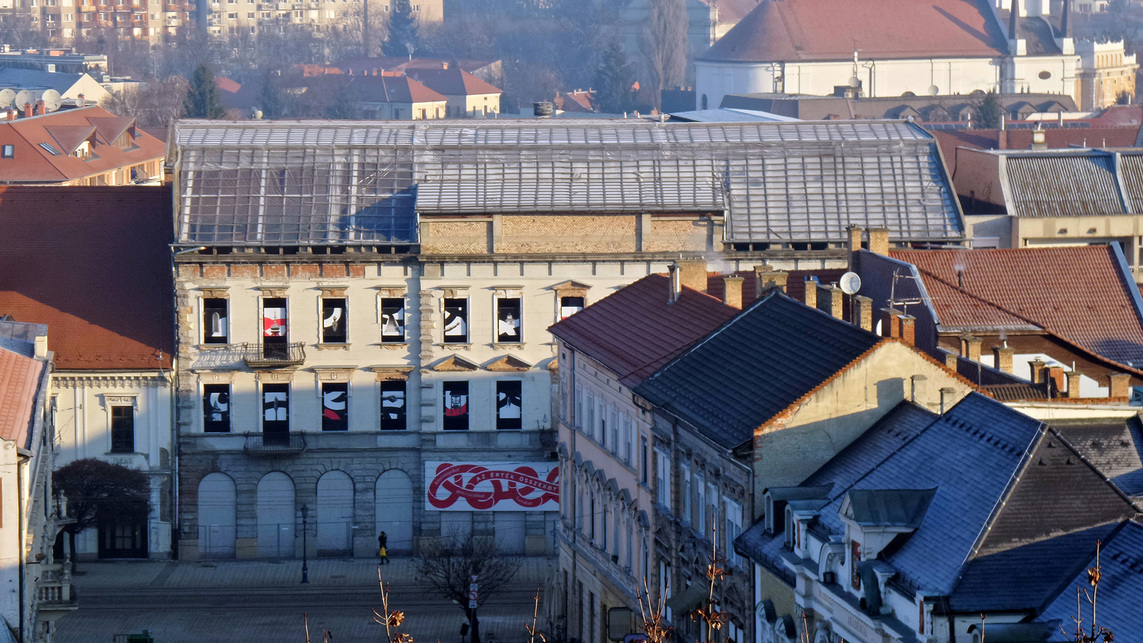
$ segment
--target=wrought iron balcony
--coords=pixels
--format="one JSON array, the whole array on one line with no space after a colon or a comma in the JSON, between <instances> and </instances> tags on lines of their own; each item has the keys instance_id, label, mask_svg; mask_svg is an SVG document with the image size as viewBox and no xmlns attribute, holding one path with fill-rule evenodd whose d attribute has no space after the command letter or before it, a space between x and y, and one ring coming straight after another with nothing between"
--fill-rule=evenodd
<instances>
[{"instance_id":1,"label":"wrought iron balcony","mask_svg":"<svg viewBox=\"0 0 1143 643\"><path fill-rule=\"evenodd\" d=\"M244 343L240 345L244 360L249 368L270 368L302 365L305 360L304 343L298 342L296 343L268 344L262 343Z\"/></svg>"},{"instance_id":2,"label":"wrought iron balcony","mask_svg":"<svg viewBox=\"0 0 1143 643\"><path fill-rule=\"evenodd\" d=\"M253 457L275 457L301 454L306 449L306 441L303 433L293 432L283 433L246 433L243 450L246 455Z\"/></svg>"}]
</instances>

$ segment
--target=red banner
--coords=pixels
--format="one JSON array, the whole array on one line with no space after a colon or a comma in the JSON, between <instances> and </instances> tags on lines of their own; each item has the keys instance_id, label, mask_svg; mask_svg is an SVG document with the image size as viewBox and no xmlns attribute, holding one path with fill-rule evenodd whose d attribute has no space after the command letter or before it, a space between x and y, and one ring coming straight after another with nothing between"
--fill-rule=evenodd
<instances>
[{"instance_id":1,"label":"red banner","mask_svg":"<svg viewBox=\"0 0 1143 643\"><path fill-rule=\"evenodd\" d=\"M466 463L426 462L427 497L426 508L431 510L446 511L494 510L499 511L558 511L559 493L559 468L553 463L488 463L482 464Z\"/></svg>"}]
</instances>

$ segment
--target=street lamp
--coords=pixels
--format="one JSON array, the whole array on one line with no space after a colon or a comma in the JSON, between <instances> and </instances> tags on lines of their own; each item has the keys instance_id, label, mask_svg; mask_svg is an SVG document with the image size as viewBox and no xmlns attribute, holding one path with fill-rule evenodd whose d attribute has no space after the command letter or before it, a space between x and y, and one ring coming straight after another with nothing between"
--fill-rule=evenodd
<instances>
[{"instance_id":1,"label":"street lamp","mask_svg":"<svg viewBox=\"0 0 1143 643\"><path fill-rule=\"evenodd\" d=\"M301 508L301 512L303 524L303 554L302 577L301 583L308 583L308 559L307 536L308 506L304 503Z\"/></svg>"}]
</instances>

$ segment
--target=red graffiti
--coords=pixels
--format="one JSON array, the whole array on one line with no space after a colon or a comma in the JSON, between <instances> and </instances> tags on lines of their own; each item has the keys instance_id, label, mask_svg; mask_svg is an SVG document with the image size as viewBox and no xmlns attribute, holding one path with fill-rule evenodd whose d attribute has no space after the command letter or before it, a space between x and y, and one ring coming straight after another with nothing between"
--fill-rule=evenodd
<instances>
[{"instance_id":1,"label":"red graffiti","mask_svg":"<svg viewBox=\"0 0 1143 643\"><path fill-rule=\"evenodd\" d=\"M528 466L520 466L513 470L491 470L479 465L442 463L436 468L435 476L428 486L428 500L432 506L441 509L448 508L462 499L475 510L486 510L503 501L514 502L522 507L535 508L549 502L558 502L559 485L558 487L559 468L554 468L547 474L546 479L541 479L534 469ZM485 482L489 482L482 491L476 488Z\"/></svg>"}]
</instances>

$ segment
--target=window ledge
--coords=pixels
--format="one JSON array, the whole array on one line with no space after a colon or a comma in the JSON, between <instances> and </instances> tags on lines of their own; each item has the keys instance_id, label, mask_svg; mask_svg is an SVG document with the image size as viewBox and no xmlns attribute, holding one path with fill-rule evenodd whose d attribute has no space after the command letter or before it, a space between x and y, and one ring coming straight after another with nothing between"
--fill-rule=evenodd
<instances>
[{"instance_id":1,"label":"window ledge","mask_svg":"<svg viewBox=\"0 0 1143 643\"><path fill-rule=\"evenodd\" d=\"M347 343L318 343L316 346L317 350L321 351L332 350L343 350L347 351L350 350L351 344Z\"/></svg>"},{"instance_id":2,"label":"window ledge","mask_svg":"<svg viewBox=\"0 0 1143 643\"><path fill-rule=\"evenodd\" d=\"M449 349L464 350L471 350L473 344L465 342L448 342L439 344L440 347Z\"/></svg>"},{"instance_id":3,"label":"window ledge","mask_svg":"<svg viewBox=\"0 0 1143 643\"><path fill-rule=\"evenodd\" d=\"M495 342L491 344L492 347L499 350L510 349L523 350L526 344L522 341L520 342Z\"/></svg>"},{"instance_id":4,"label":"window ledge","mask_svg":"<svg viewBox=\"0 0 1143 643\"><path fill-rule=\"evenodd\" d=\"M371 344L374 346L378 346L384 349L393 350L407 350L410 344L407 340L401 342L382 342Z\"/></svg>"}]
</instances>

